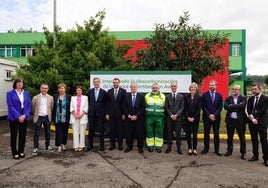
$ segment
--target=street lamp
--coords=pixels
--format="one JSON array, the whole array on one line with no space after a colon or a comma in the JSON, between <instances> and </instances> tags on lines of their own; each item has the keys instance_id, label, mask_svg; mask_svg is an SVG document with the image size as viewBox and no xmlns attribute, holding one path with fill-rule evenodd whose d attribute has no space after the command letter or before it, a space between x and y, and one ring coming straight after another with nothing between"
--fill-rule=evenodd
<instances>
[{"instance_id":1,"label":"street lamp","mask_svg":"<svg viewBox=\"0 0 268 188\"><path fill-rule=\"evenodd\" d=\"M55 48L56 36L56 0L54 0L53 15L53 48Z\"/></svg>"}]
</instances>

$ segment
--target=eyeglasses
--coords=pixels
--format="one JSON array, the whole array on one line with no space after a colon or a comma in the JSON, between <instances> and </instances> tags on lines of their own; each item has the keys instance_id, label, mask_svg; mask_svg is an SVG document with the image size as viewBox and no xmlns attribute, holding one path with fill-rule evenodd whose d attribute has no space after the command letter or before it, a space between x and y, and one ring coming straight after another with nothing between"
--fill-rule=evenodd
<instances>
[{"instance_id":1,"label":"eyeglasses","mask_svg":"<svg viewBox=\"0 0 268 188\"><path fill-rule=\"evenodd\" d=\"M158 87L152 87L152 89L158 89Z\"/></svg>"},{"instance_id":2,"label":"eyeglasses","mask_svg":"<svg viewBox=\"0 0 268 188\"><path fill-rule=\"evenodd\" d=\"M170 86L173 87L178 87L176 86Z\"/></svg>"}]
</instances>

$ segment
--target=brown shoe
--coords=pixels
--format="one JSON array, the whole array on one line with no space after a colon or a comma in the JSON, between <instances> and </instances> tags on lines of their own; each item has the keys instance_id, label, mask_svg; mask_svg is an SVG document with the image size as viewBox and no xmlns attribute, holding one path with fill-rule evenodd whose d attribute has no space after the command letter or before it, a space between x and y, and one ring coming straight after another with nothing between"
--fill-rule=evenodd
<instances>
[{"instance_id":1,"label":"brown shoe","mask_svg":"<svg viewBox=\"0 0 268 188\"><path fill-rule=\"evenodd\" d=\"M223 155L227 157L228 156L232 155L232 152L228 151Z\"/></svg>"}]
</instances>

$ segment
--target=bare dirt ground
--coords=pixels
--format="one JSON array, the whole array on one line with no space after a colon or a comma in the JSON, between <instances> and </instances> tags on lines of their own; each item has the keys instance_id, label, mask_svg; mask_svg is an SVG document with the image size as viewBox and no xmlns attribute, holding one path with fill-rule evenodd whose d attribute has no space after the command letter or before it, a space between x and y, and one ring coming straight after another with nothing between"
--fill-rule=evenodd
<instances>
[{"instance_id":1,"label":"bare dirt ground","mask_svg":"<svg viewBox=\"0 0 268 188\"><path fill-rule=\"evenodd\" d=\"M50 153L44 151L44 135L43 130L40 136L40 153L35 157L31 155L33 147L33 130L32 126L28 126L26 149L25 147L26 158L18 160L14 160L11 155L9 144L9 127L7 121L0 121L0 187L62 187L66 188L73 187L126 187L130 188L141 187L167 188L172 187L176 188L185 187L189 188L194 187L202 188L219 187L253 188L262 187L267 187L268 183L268 168L264 166L260 156L260 161L254 162L250 162L240 159L239 147L239 143L235 141L233 155L229 157L219 157L214 154L213 149L213 143L209 153L205 155L191 156L187 155L186 141L182 142L183 155L176 154L175 143L171 153L165 154L166 145L163 146L163 152L159 153L155 152L151 153L145 150L144 154L139 154L135 146L131 152L127 153L118 150L108 151L109 141L105 141L106 152L98 152L97 148L98 144L93 152L74 152L72 149L72 134L69 138L66 151L61 153L55 152ZM224 153L226 149L226 140L221 140L221 152ZM247 157L251 158L251 142L247 143L248 152ZM198 153L202 150L203 144L201 139L198 144ZM51 142L51 146L54 146L54 132L52 132Z\"/></svg>"}]
</instances>

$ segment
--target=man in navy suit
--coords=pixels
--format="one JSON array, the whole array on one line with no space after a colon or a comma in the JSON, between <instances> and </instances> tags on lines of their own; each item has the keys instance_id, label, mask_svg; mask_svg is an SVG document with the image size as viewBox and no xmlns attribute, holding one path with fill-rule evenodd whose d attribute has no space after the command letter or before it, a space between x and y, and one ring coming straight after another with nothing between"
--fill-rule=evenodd
<instances>
[{"instance_id":1,"label":"man in navy suit","mask_svg":"<svg viewBox=\"0 0 268 188\"><path fill-rule=\"evenodd\" d=\"M260 139L262 147L263 158L265 167L268 167L268 154L267 133L267 113L268 101L268 97L263 94L262 93L261 88L259 84L254 84L251 86L251 90L253 95L248 99L247 106L247 112L249 120L249 127L251 138L253 150L253 157L249 160L250 162L257 161L259 156L258 147L259 147L258 134Z\"/></svg>"},{"instance_id":2,"label":"man in navy suit","mask_svg":"<svg viewBox=\"0 0 268 188\"><path fill-rule=\"evenodd\" d=\"M121 152L123 149L122 145L123 143L123 121L125 118L125 116L123 112L123 101L125 96L126 90L120 87L120 82L119 78L114 78L113 81L113 88L109 89L107 93L107 103L106 120L109 121L110 131L110 141L111 145L109 149L110 151L114 149L115 149L115 143L116 137L118 140L118 148Z\"/></svg>"},{"instance_id":3,"label":"man in navy suit","mask_svg":"<svg viewBox=\"0 0 268 188\"><path fill-rule=\"evenodd\" d=\"M86 151L89 151L93 149L93 139L95 130L97 129L99 133L100 141L99 149L100 151L104 151L105 150L104 145L104 127L105 113L107 96L106 92L104 89L100 88L100 79L98 78L94 78L93 81L94 88L90 89L88 93L88 101L89 109L88 111L89 127L88 141L89 141Z\"/></svg>"},{"instance_id":4,"label":"man in navy suit","mask_svg":"<svg viewBox=\"0 0 268 188\"><path fill-rule=\"evenodd\" d=\"M225 101L224 105L224 109L227 110L225 121L227 124L227 133L228 137L227 142L228 148L227 146L227 151L224 155L224 156L228 156L232 155L233 147L233 139L235 128L237 132L239 137L240 143L240 147L241 159L244 160L246 159L246 147L245 134L247 118L246 116L245 109L246 104L247 100L246 97L241 95L240 93L241 87L238 85L234 85L232 89L233 92L232 95L228 96Z\"/></svg>"},{"instance_id":5,"label":"man in navy suit","mask_svg":"<svg viewBox=\"0 0 268 188\"><path fill-rule=\"evenodd\" d=\"M206 154L209 150L210 130L212 126L214 137L214 146L215 154L219 156L223 156L222 155L219 151L219 143L220 145L219 134L220 122L221 118L220 113L221 112L223 103L222 96L220 93L216 92L217 83L214 79L209 82L209 91L205 92L202 96L202 108L203 112L204 132L204 148L201 154Z\"/></svg>"},{"instance_id":6,"label":"man in navy suit","mask_svg":"<svg viewBox=\"0 0 268 188\"><path fill-rule=\"evenodd\" d=\"M144 137L144 106L145 108L144 100L144 96L140 93L137 92L137 84L133 82L132 84L131 82L130 88L131 92L126 93L124 100L124 112L126 119L126 128L125 126L126 136L127 147L124 152L126 153L132 150L133 144L133 137L135 132L136 134L137 140L137 144L139 153L143 153Z\"/></svg>"}]
</instances>

